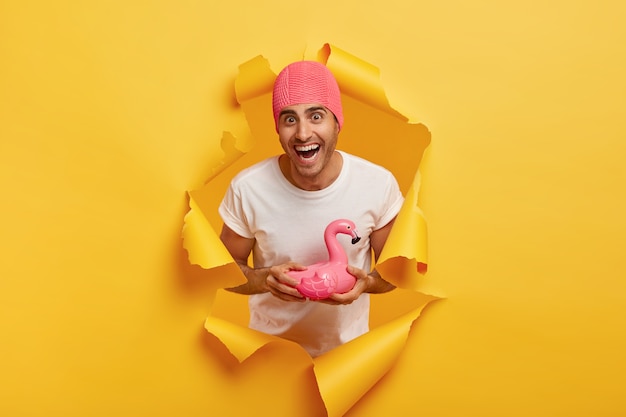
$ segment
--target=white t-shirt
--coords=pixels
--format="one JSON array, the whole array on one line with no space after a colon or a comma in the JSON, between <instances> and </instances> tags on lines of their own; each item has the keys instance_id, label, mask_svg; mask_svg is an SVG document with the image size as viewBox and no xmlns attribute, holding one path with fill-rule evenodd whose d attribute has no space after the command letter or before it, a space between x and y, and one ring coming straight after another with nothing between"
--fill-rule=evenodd
<instances>
[{"instance_id":1,"label":"white t-shirt","mask_svg":"<svg viewBox=\"0 0 626 417\"><path fill-rule=\"evenodd\" d=\"M233 180L219 208L219 212L225 224L240 236L256 239L253 251L253 264L256 268L276 265L292 261L307 265L329 259L323 236L326 226L334 220L341 218L352 220L356 225L361 240L353 246L348 235L336 235L346 253L350 264L367 271L371 269L370 233L388 224L399 212L403 199L396 180L388 170L358 157L339 151L343 158L342 172L328 188L317 191L305 191L294 186L285 178L280 169L277 156L266 159L240 172ZM311 301L300 303L283 301L268 293L249 296L250 327L268 334L276 335L299 343L314 357L369 331L369 294L364 294L351 304L338 306Z\"/></svg>"}]
</instances>

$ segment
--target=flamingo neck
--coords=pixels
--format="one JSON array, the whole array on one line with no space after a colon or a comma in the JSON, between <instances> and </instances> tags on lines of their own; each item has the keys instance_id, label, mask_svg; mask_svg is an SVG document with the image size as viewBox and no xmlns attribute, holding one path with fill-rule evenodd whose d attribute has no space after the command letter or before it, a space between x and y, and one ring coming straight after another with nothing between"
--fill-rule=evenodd
<instances>
[{"instance_id":1,"label":"flamingo neck","mask_svg":"<svg viewBox=\"0 0 626 417\"><path fill-rule=\"evenodd\" d=\"M327 247L330 262L337 262L347 264L347 256L343 248L340 244L336 237L337 233L330 232L326 232L324 236L325 243Z\"/></svg>"}]
</instances>

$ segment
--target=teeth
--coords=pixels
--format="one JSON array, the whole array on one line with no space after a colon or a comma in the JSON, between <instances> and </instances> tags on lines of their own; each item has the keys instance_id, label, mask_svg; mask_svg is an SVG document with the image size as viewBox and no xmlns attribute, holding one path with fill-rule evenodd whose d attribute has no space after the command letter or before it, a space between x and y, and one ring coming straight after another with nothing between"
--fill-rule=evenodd
<instances>
[{"instance_id":1,"label":"teeth","mask_svg":"<svg viewBox=\"0 0 626 417\"><path fill-rule=\"evenodd\" d=\"M320 145L316 144L312 144L314 145L298 146L295 147L296 151L300 152L304 152L318 149Z\"/></svg>"}]
</instances>

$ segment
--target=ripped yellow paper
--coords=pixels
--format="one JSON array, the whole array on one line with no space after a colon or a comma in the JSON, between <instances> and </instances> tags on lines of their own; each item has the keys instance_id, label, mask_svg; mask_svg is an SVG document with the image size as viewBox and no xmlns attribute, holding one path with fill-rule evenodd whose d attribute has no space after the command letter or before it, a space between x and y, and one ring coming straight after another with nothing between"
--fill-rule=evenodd
<instances>
[{"instance_id":1,"label":"ripped yellow paper","mask_svg":"<svg viewBox=\"0 0 626 417\"><path fill-rule=\"evenodd\" d=\"M295 343L247 328L247 297L218 290L211 314L205 321L205 328L213 337L216 352L226 351L240 363L268 354L268 349L279 349L294 360L302 360L303 369L314 370L302 373L302 384L319 388L310 391L311 403L324 408L307 411L314 415L341 416L368 392L393 365L404 346L412 325L426 306L439 297L429 286L424 275L427 258L427 234L425 218L418 205L419 181L419 166L425 150L430 142L430 131L422 124L413 124L388 104L377 67L326 43L317 55L317 60L327 65L334 74L341 89L345 122L339 138L338 148L370 160L387 168L394 173L406 198L376 267L384 278L399 288L389 294L372 296L371 330L366 334L317 358L311 358ZM203 188L189 192L190 209L185 218L183 238L190 262L208 270L219 269L219 279L224 288L244 283L245 279L219 240L220 221L216 215L217 208L230 179L241 169L280 151L271 113L271 92L275 77L266 58L259 56L241 65L235 84L236 97L245 115L253 142L248 153L249 143L225 133L222 142L224 160ZM403 303L392 303L393 308L385 308L384 318L377 317L376 303L390 297L402 297Z\"/></svg>"}]
</instances>

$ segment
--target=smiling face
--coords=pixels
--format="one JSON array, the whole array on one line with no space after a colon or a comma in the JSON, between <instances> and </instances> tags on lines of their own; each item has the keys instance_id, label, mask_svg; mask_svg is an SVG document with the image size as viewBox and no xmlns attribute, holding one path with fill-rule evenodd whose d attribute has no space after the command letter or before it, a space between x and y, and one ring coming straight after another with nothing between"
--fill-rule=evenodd
<instances>
[{"instance_id":1,"label":"smiling face","mask_svg":"<svg viewBox=\"0 0 626 417\"><path fill-rule=\"evenodd\" d=\"M342 163L342 158L335 150L339 131L339 127L333 113L324 106L316 103L290 105L281 110L278 119L278 131L280 143L287 157L281 157L281 169L286 178L293 184L300 188L307 190L317 190L325 188L335 180L341 171Z\"/></svg>"}]
</instances>

